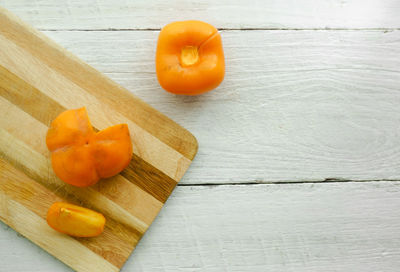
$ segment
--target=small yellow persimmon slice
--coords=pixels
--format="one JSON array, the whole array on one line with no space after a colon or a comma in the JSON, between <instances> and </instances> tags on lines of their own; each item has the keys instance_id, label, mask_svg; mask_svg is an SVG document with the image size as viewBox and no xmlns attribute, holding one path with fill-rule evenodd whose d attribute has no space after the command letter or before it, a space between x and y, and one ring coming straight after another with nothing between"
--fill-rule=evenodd
<instances>
[{"instance_id":1,"label":"small yellow persimmon slice","mask_svg":"<svg viewBox=\"0 0 400 272\"><path fill-rule=\"evenodd\" d=\"M67 203L61 202L55 202L49 209L47 215L47 222L49 226L56 230L56 231L77 237L92 237L100 235L103 232L106 220L104 216L101 214L92 210L75 205Z\"/></svg>"}]
</instances>

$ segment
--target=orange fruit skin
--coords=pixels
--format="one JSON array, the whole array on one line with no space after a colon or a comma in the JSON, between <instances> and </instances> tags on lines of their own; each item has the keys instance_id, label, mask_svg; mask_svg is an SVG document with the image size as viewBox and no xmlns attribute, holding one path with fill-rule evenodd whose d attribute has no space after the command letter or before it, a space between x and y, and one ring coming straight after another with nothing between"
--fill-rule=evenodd
<instances>
[{"instance_id":1,"label":"orange fruit skin","mask_svg":"<svg viewBox=\"0 0 400 272\"><path fill-rule=\"evenodd\" d=\"M161 86L167 91L175 94L192 95L197 95L211 90L215 88L223 81L225 73L225 63L221 37L216 28L211 25L204 22L190 20L192 21L184 21L174 22L167 25L160 32L157 45L156 58L156 71L158 80ZM187 66L182 63L182 49L186 47L194 47L198 49L198 61L192 65Z\"/></svg>"},{"instance_id":2,"label":"orange fruit skin","mask_svg":"<svg viewBox=\"0 0 400 272\"><path fill-rule=\"evenodd\" d=\"M94 237L99 235L103 232L106 221L105 217L101 214L92 210L75 205L67 203L61 202L56 202L49 208L46 219L49 226L56 230L56 231L77 237Z\"/></svg>"},{"instance_id":3,"label":"orange fruit skin","mask_svg":"<svg viewBox=\"0 0 400 272\"><path fill-rule=\"evenodd\" d=\"M132 143L130 137L128 126L124 124L113 126L98 132L94 132L89 119L85 107L80 109L68 110L60 114L51 124L46 136L46 144L51 153L52 166L55 173L59 178L65 182L75 186L82 187L90 186L96 183L102 178L107 178L117 174L127 167L132 157Z\"/></svg>"}]
</instances>

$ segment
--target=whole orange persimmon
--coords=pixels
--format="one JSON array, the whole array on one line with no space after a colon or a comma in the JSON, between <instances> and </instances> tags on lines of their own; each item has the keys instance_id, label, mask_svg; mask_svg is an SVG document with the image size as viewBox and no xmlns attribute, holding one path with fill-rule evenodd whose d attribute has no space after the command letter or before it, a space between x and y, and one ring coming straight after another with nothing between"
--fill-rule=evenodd
<instances>
[{"instance_id":1,"label":"whole orange persimmon","mask_svg":"<svg viewBox=\"0 0 400 272\"><path fill-rule=\"evenodd\" d=\"M92 185L96 183L102 178L107 178L117 174L127 167L132 157L132 145L127 124L121 124L113 126L99 132L95 132L91 126L87 112L85 108L68 110L60 114L51 124L47 133L46 140L47 147L51 152L52 167L56 175L65 182L78 187L83 187Z\"/></svg>"},{"instance_id":2,"label":"whole orange persimmon","mask_svg":"<svg viewBox=\"0 0 400 272\"><path fill-rule=\"evenodd\" d=\"M156 71L158 80L160 84L166 91L177 94L192 95L197 95L211 90L217 87L223 80L225 72L225 65L223 48L220 34L216 28L209 24L204 22L190 20L192 21L184 21L174 22L167 25L162 29L159 35L156 54Z\"/></svg>"}]
</instances>

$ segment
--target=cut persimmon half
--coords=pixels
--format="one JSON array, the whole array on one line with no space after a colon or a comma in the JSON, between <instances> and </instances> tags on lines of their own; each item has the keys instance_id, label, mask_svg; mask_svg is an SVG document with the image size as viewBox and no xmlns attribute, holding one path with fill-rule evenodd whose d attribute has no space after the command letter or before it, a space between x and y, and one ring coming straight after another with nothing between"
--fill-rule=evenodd
<instances>
[{"instance_id":1,"label":"cut persimmon half","mask_svg":"<svg viewBox=\"0 0 400 272\"><path fill-rule=\"evenodd\" d=\"M98 132L93 131L87 112L85 108L80 109L68 110L60 114L51 124L47 133L46 140L47 147L51 152L51 158L53 170L58 177L65 182L78 187L84 187L92 185L96 183L102 178L107 178L117 174L127 167L132 157L132 144L129 131L127 124L121 124L113 126Z\"/></svg>"}]
</instances>

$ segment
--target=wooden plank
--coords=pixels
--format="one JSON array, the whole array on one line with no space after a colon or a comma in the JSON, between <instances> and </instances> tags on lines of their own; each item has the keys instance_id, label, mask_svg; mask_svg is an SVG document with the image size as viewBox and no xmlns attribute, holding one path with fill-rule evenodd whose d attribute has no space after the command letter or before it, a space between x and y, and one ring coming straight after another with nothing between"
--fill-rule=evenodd
<instances>
[{"instance_id":1,"label":"wooden plank","mask_svg":"<svg viewBox=\"0 0 400 272\"><path fill-rule=\"evenodd\" d=\"M399 86L400 78L400 31L222 31L227 70L225 80L217 90L197 97L180 97L164 92L157 83L154 66L155 45L158 32L98 31L90 32L70 31L66 32L48 31L48 35L152 105L185 126L197 136L201 147L198 156L181 183L206 183L301 181L312 181L329 179L362 180L400 179L400 139L399 135L400 113L398 107L400 100Z\"/></svg>"},{"instance_id":2,"label":"wooden plank","mask_svg":"<svg viewBox=\"0 0 400 272\"><path fill-rule=\"evenodd\" d=\"M190 19L204 20L220 28L274 28L278 29L287 28L400 28L400 21L398 15L400 11L400 5L398 1L392 0L381 1L377 0L364 1L360 0L351 0L343 1L339 0L325 1L300 0L296 1L264 0L258 0L246 3L239 0L230 0L214 1L210 0L196 1L192 0L186 1L173 0L169 1L155 0L142 2L119 0L110 1L106 0L64 1L60 3L49 0L18 1L12 0L0 0L0 4L14 12L28 22L41 29L149 29L159 28L172 21Z\"/></svg>"},{"instance_id":3,"label":"wooden plank","mask_svg":"<svg viewBox=\"0 0 400 272\"><path fill-rule=\"evenodd\" d=\"M178 187L149 231L137 248L132 259L125 264L124 271L253 271L362 271L371 272L376 271L397 272L400 265L400 189L399 182L368 182L364 183L346 183L234 186L182 186ZM0 241L12 247L0 246L0 255L13 261L0 263L0 269L7 271L26 271L33 263L36 270L45 272L56 271L69 271L56 261L29 245L16 236L14 232L0 229Z\"/></svg>"},{"instance_id":4,"label":"wooden plank","mask_svg":"<svg viewBox=\"0 0 400 272\"><path fill-rule=\"evenodd\" d=\"M24 23L4 9L0 8L0 116L0 219L20 233L77 271L119 271L160 210L166 200L189 166L197 150L197 143L192 134L142 101L135 97L120 86L59 46L42 34ZM126 169L120 174L102 181L94 186L83 188L75 187L65 183L56 177L51 167L50 154L45 144L46 133L51 120L64 110L86 106L95 131L120 123L126 123L129 128L132 141L134 158ZM105 230L100 236L93 238L74 238L56 232L48 226L45 219L48 208L56 201L64 201L94 209L102 213L106 218Z\"/></svg>"}]
</instances>

